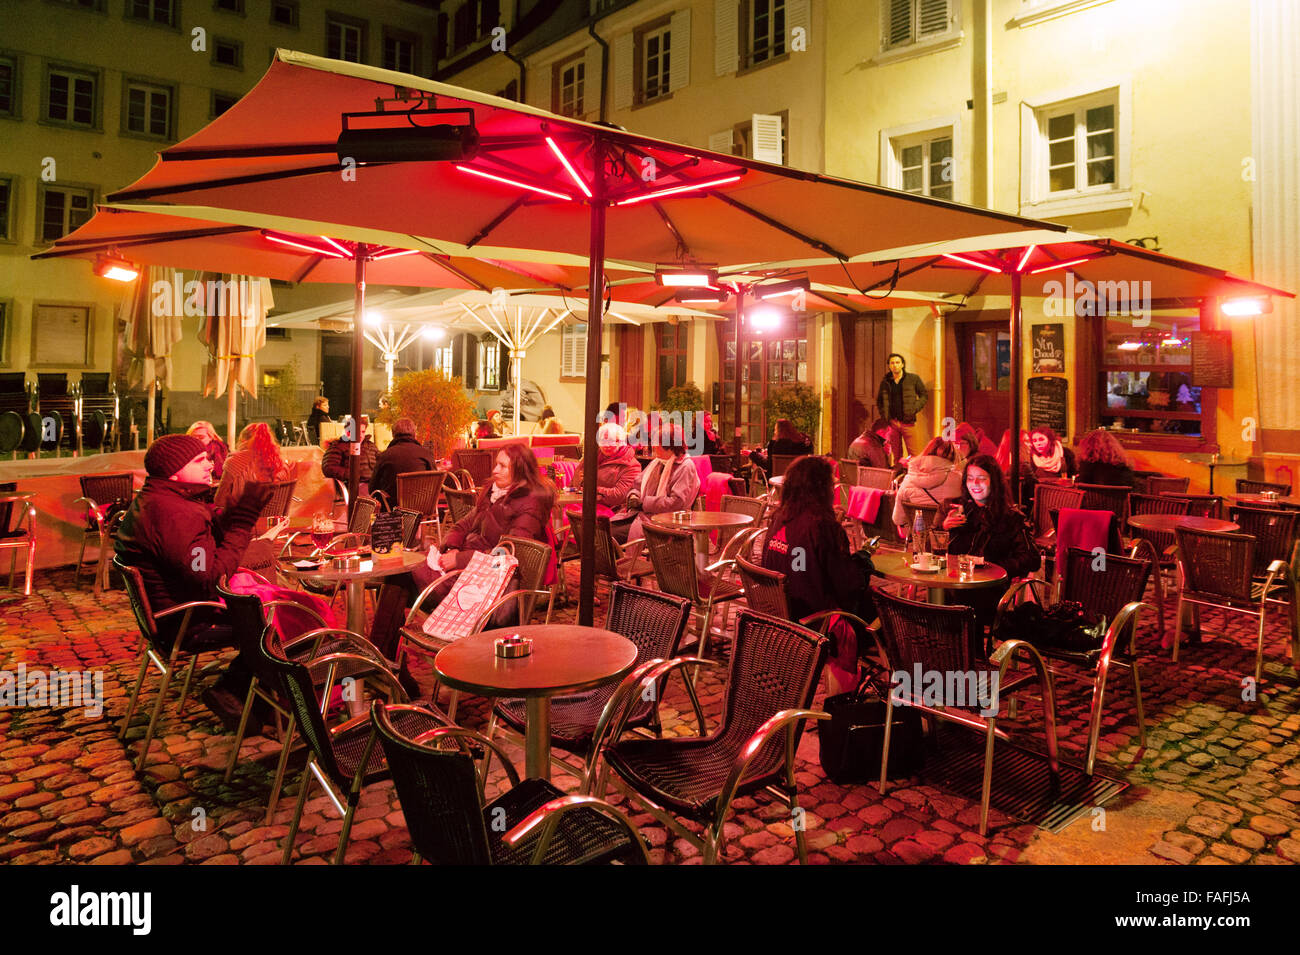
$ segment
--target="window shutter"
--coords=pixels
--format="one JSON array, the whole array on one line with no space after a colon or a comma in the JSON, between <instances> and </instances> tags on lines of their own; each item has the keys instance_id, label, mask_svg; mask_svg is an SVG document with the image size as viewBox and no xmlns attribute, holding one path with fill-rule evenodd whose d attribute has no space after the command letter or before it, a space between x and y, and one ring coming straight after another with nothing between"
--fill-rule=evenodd
<instances>
[{"instance_id":1,"label":"window shutter","mask_svg":"<svg viewBox=\"0 0 1300 955\"><path fill-rule=\"evenodd\" d=\"M886 21L884 25L885 46L890 47L907 43L912 39L912 13L914 0L889 0L887 7L883 8L886 14Z\"/></svg>"},{"instance_id":2,"label":"window shutter","mask_svg":"<svg viewBox=\"0 0 1300 955\"><path fill-rule=\"evenodd\" d=\"M690 80L689 72L691 49L690 20L691 14L689 9L674 12L671 18L670 27L670 93L688 85Z\"/></svg>"},{"instance_id":3,"label":"window shutter","mask_svg":"<svg viewBox=\"0 0 1300 955\"><path fill-rule=\"evenodd\" d=\"M941 34L948 30L951 16L950 4L952 0L919 0L919 19L917 37L921 38Z\"/></svg>"},{"instance_id":4,"label":"window shutter","mask_svg":"<svg viewBox=\"0 0 1300 955\"><path fill-rule=\"evenodd\" d=\"M435 64L448 57L448 44L450 36L449 17L444 11L437 14L435 44Z\"/></svg>"},{"instance_id":5,"label":"window shutter","mask_svg":"<svg viewBox=\"0 0 1300 955\"><path fill-rule=\"evenodd\" d=\"M571 337L573 342L574 354L572 369L574 377L586 377L587 324L578 324L573 327Z\"/></svg>"},{"instance_id":6,"label":"window shutter","mask_svg":"<svg viewBox=\"0 0 1300 955\"><path fill-rule=\"evenodd\" d=\"M732 130L726 130L714 133L709 136L708 145L709 150L725 154L731 154L734 136Z\"/></svg>"},{"instance_id":7,"label":"window shutter","mask_svg":"<svg viewBox=\"0 0 1300 955\"><path fill-rule=\"evenodd\" d=\"M786 18L789 35L787 39L786 50L790 51L795 28L802 29L805 44L810 43L810 10L808 0L788 0Z\"/></svg>"},{"instance_id":8,"label":"window shutter","mask_svg":"<svg viewBox=\"0 0 1300 955\"><path fill-rule=\"evenodd\" d=\"M715 75L721 76L737 72L739 55L738 30L739 13L737 0L715 0L714 35L715 42L714 57Z\"/></svg>"},{"instance_id":9,"label":"window shutter","mask_svg":"<svg viewBox=\"0 0 1300 955\"><path fill-rule=\"evenodd\" d=\"M619 110L632 108L634 96L634 34L626 33L615 38L613 44L614 108Z\"/></svg>"},{"instance_id":10,"label":"window shutter","mask_svg":"<svg viewBox=\"0 0 1300 955\"><path fill-rule=\"evenodd\" d=\"M782 137L782 118L778 115L752 114L752 129L753 159L780 164L783 160Z\"/></svg>"},{"instance_id":11,"label":"window shutter","mask_svg":"<svg viewBox=\"0 0 1300 955\"><path fill-rule=\"evenodd\" d=\"M583 113L599 115L603 80L601 66L601 51L599 45L593 44L584 53L584 78Z\"/></svg>"}]
</instances>

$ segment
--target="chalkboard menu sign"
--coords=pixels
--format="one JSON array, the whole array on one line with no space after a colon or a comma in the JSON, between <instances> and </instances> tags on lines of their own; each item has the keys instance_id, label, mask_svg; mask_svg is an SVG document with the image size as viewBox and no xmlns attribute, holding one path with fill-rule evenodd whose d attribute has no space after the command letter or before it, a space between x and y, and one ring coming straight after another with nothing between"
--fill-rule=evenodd
<instances>
[{"instance_id":1,"label":"chalkboard menu sign","mask_svg":"<svg viewBox=\"0 0 1300 955\"><path fill-rule=\"evenodd\" d=\"M1060 436L1066 435L1068 425L1068 379L1056 377L1033 377L1028 380L1029 406L1029 428L1049 427Z\"/></svg>"},{"instance_id":2,"label":"chalkboard menu sign","mask_svg":"<svg viewBox=\"0 0 1300 955\"><path fill-rule=\"evenodd\" d=\"M370 527L371 547L375 553L388 553L395 543L401 543L404 537L402 515L396 512L378 513L374 518Z\"/></svg>"},{"instance_id":3,"label":"chalkboard menu sign","mask_svg":"<svg viewBox=\"0 0 1300 955\"><path fill-rule=\"evenodd\" d=\"M1233 361L1231 331L1223 331L1195 331L1190 333L1192 356L1191 384L1195 386L1210 387L1233 387Z\"/></svg>"}]
</instances>

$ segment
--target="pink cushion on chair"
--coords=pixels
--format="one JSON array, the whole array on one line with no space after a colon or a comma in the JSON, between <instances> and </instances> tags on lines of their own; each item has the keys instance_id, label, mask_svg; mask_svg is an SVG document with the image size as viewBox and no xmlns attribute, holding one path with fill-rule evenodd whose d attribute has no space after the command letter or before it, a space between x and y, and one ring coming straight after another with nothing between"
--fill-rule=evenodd
<instances>
[{"instance_id":1,"label":"pink cushion on chair","mask_svg":"<svg viewBox=\"0 0 1300 955\"><path fill-rule=\"evenodd\" d=\"M723 496L730 493L730 487L731 475L724 472L710 472L703 482L706 510L711 511L720 511Z\"/></svg>"},{"instance_id":2,"label":"pink cushion on chair","mask_svg":"<svg viewBox=\"0 0 1300 955\"><path fill-rule=\"evenodd\" d=\"M1103 551L1107 548L1110 527L1114 514L1109 511L1086 509L1065 508L1058 511L1057 527L1056 574L1063 580L1065 557L1070 547L1077 547L1090 551L1099 546Z\"/></svg>"}]
</instances>

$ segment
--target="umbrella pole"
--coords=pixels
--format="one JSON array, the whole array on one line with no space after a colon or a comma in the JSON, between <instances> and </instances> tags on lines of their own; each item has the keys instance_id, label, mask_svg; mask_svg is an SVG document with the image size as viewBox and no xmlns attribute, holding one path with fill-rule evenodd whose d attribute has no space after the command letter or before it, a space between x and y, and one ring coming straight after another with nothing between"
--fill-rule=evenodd
<instances>
[{"instance_id":1,"label":"umbrella pole","mask_svg":"<svg viewBox=\"0 0 1300 955\"><path fill-rule=\"evenodd\" d=\"M583 470L583 499L580 553L586 557L580 561L580 580L578 622L580 626L591 626L594 620L595 564L590 555L594 554L597 480L597 459L596 422L600 407L603 272L605 248L606 212L604 169L606 150L602 139L598 134L593 141L591 161L594 172L590 207L588 309Z\"/></svg>"},{"instance_id":2,"label":"umbrella pole","mask_svg":"<svg viewBox=\"0 0 1300 955\"><path fill-rule=\"evenodd\" d=\"M147 393L146 432L146 448L153 443L155 425L155 406L157 391L157 382L156 378L150 382Z\"/></svg>"},{"instance_id":3,"label":"umbrella pole","mask_svg":"<svg viewBox=\"0 0 1300 955\"><path fill-rule=\"evenodd\" d=\"M228 399L227 408L227 446L232 449L236 449L237 419L237 398L238 384L232 377L228 385L227 395Z\"/></svg>"},{"instance_id":4,"label":"umbrella pole","mask_svg":"<svg viewBox=\"0 0 1300 955\"><path fill-rule=\"evenodd\" d=\"M1022 321L1021 306L1022 274L1014 269L1011 273L1011 292L1010 393L1010 417L1011 437L1010 460L1010 480L1012 500L1018 507L1020 503L1020 457L1021 385L1022 381L1021 354Z\"/></svg>"},{"instance_id":5,"label":"umbrella pole","mask_svg":"<svg viewBox=\"0 0 1300 955\"><path fill-rule=\"evenodd\" d=\"M364 342L365 277L369 246L364 243L357 243L355 254L354 332L353 339L351 412L357 440L351 447L348 487L348 501L353 508L356 504L360 481L360 457L361 445L364 439L360 432L362 411L362 389Z\"/></svg>"},{"instance_id":6,"label":"umbrella pole","mask_svg":"<svg viewBox=\"0 0 1300 955\"><path fill-rule=\"evenodd\" d=\"M736 286L736 317L733 395L733 422L734 426L733 453L736 462L734 467L739 468L743 462L741 458L742 438L743 433L741 424L742 408L741 386L742 374L742 338L744 299L745 290L743 286Z\"/></svg>"}]
</instances>

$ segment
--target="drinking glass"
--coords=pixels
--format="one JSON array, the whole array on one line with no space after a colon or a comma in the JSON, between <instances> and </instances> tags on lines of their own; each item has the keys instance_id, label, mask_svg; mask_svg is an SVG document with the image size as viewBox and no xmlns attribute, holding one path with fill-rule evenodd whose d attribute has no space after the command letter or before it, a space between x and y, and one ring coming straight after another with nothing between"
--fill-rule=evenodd
<instances>
[{"instance_id":1,"label":"drinking glass","mask_svg":"<svg viewBox=\"0 0 1300 955\"><path fill-rule=\"evenodd\" d=\"M945 530L936 529L930 531L931 549L934 554L942 561L947 553L949 540L949 532Z\"/></svg>"},{"instance_id":2,"label":"drinking glass","mask_svg":"<svg viewBox=\"0 0 1300 955\"><path fill-rule=\"evenodd\" d=\"M314 546L319 550L323 549L334 537L334 526L333 519L327 514L318 514L313 519L311 529L311 539Z\"/></svg>"}]
</instances>

